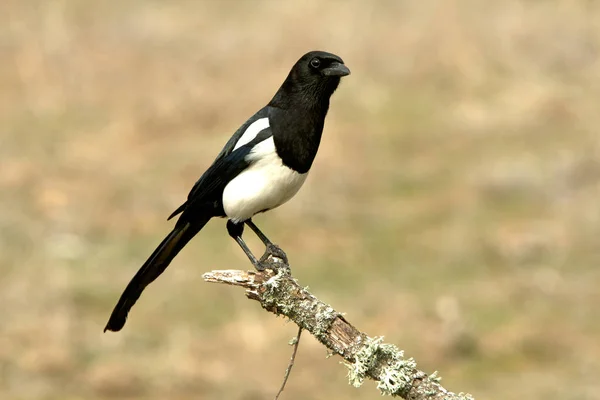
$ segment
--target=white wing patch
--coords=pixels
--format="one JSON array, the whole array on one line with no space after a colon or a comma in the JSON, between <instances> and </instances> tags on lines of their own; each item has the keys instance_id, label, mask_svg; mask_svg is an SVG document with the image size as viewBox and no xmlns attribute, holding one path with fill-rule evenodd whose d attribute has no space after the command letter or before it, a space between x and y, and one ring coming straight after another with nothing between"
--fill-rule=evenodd
<instances>
[{"instance_id":1,"label":"white wing patch","mask_svg":"<svg viewBox=\"0 0 600 400\"><path fill-rule=\"evenodd\" d=\"M261 131L269 127L269 121L268 116L257 120L250 125L245 131L239 139L235 145L234 150L248 143L254 139Z\"/></svg>"}]
</instances>

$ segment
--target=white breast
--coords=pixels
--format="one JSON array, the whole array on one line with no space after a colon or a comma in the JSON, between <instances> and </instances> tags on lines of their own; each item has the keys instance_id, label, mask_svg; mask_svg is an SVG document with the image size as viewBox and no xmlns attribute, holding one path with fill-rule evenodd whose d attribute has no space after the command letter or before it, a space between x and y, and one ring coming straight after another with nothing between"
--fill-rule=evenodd
<instances>
[{"instance_id":1,"label":"white breast","mask_svg":"<svg viewBox=\"0 0 600 400\"><path fill-rule=\"evenodd\" d=\"M248 156L248 159L254 161L252 165L227 184L223 193L223 206L228 217L236 222L247 220L257 213L263 211L277 207L292 198L298 191L307 177L307 173L301 174L284 165L276 152L272 136L256 145Z\"/></svg>"}]
</instances>

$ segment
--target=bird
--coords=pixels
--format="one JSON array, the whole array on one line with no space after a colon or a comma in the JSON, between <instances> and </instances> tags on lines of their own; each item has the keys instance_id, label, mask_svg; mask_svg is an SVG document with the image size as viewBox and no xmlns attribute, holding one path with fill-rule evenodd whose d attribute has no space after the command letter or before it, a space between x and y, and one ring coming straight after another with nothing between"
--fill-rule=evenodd
<instances>
[{"instance_id":1,"label":"bird","mask_svg":"<svg viewBox=\"0 0 600 400\"><path fill-rule=\"evenodd\" d=\"M280 206L292 198L299 190L305 181L318 151L331 97L340 84L341 78L350 74L350 70L339 56L325 51L310 51L302 56L293 66L286 78L267 105L250 117L229 139L213 162L192 187L185 202L169 216L168 221L179 215L172 230L158 246L127 285L112 312L104 330L116 332L121 330L125 324L130 311L146 287L162 274L171 262L187 243L213 218L227 218L226 226L228 233L239 245L255 268L260 271L265 269L265 256L272 255L288 262L285 253L268 239L254 223L252 217ZM265 254L259 260L255 257L242 238L245 225L249 227L265 245Z\"/></svg>"}]
</instances>

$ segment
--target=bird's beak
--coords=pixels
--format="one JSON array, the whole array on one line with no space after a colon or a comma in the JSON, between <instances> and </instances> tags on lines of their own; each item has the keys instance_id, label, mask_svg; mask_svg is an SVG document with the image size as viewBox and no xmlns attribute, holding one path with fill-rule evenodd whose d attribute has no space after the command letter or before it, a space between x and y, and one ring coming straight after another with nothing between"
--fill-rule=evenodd
<instances>
[{"instance_id":1,"label":"bird's beak","mask_svg":"<svg viewBox=\"0 0 600 400\"><path fill-rule=\"evenodd\" d=\"M322 74L326 76L336 76L341 77L346 76L350 74L350 71L346 65L342 63L334 62L328 67L322 70Z\"/></svg>"}]
</instances>

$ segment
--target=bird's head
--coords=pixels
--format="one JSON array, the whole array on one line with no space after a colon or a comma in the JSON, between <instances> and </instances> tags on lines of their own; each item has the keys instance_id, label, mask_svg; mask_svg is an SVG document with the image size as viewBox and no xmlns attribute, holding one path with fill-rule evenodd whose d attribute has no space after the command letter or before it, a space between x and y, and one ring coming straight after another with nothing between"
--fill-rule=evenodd
<instances>
[{"instance_id":1,"label":"bird's head","mask_svg":"<svg viewBox=\"0 0 600 400\"><path fill-rule=\"evenodd\" d=\"M293 99L298 100L298 96L301 97L303 102L310 103L328 103L330 97L338 87L341 78L350 74L350 70L344 63L340 57L334 54L322 51L311 51L302 56L293 66L287 78L271 103L282 105Z\"/></svg>"},{"instance_id":2,"label":"bird's head","mask_svg":"<svg viewBox=\"0 0 600 400\"><path fill-rule=\"evenodd\" d=\"M299 76L307 79L316 81L326 79L335 78L339 79L350 74L350 70L346 66L340 57L331 53L320 51L311 51L303 56L295 65L292 70L293 72L295 69Z\"/></svg>"}]
</instances>

